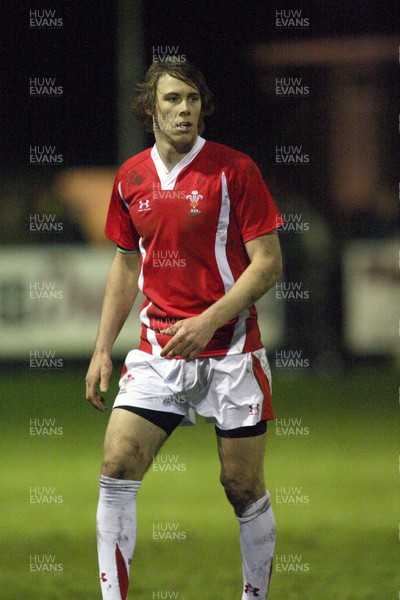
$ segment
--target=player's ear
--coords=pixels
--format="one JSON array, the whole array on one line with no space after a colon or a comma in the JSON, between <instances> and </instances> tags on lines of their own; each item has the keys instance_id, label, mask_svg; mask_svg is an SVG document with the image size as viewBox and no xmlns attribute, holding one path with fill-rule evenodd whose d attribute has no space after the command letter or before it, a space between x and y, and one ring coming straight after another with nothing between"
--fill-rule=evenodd
<instances>
[{"instance_id":1,"label":"player's ear","mask_svg":"<svg viewBox=\"0 0 400 600\"><path fill-rule=\"evenodd\" d=\"M148 116L152 116L153 114L153 112L151 108L150 107L146 107L144 110L144 111Z\"/></svg>"}]
</instances>

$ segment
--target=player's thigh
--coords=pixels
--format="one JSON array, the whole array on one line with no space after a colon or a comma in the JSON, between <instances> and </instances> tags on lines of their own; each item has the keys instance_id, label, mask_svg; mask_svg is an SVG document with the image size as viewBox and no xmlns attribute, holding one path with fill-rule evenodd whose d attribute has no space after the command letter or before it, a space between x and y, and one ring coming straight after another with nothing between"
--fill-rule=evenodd
<instances>
[{"instance_id":1,"label":"player's thigh","mask_svg":"<svg viewBox=\"0 0 400 600\"><path fill-rule=\"evenodd\" d=\"M154 456L168 437L164 430L146 419L134 413L124 409L117 408L112 411L107 428L104 445L104 459L102 467L102 474L114 477L127 478L140 480L150 465Z\"/></svg>"},{"instance_id":2,"label":"player's thigh","mask_svg":"<svg viewBox=\"0 0 400 600\"><path fill-rule=\"evenodd\" d=\"M264 433L259 435L248 437L230 438L217 436L218 450L221 467L221 482L224 484L235 483L240 486L253 487L264 486L264 458L266 438L266 434Z\"/></svg>"}]
</instances>

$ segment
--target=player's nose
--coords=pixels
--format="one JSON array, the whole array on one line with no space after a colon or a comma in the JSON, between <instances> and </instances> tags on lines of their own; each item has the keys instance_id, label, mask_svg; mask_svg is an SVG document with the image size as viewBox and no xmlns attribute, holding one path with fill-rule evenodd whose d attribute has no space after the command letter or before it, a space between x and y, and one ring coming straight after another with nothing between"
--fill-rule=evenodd
<instances>
[{"instance_id":1,"label":"player's nose","mask_svg":"<svg viewBox=\"0 0 400 600\"><path fill-rule=\"evenodd\" d=\"M190 114L190 106L187 100L183 99L179 108L180 109L179 112L181 114Z\"/></svg>"}]
</instances>

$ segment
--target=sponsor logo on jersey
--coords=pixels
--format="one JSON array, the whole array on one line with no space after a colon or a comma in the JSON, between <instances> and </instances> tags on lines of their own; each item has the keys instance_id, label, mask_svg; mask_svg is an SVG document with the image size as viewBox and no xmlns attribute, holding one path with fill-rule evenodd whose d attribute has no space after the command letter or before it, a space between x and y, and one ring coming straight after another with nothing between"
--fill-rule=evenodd
<instances>
[{"instance_id":1,"label":"sponsor logo on jersey","mask_svg":"<svg viewBox=\"0 0 400 600\"><path fill-rule=\"evenodd\" d=\"M255 415L259 414L259 412L260 406L258 402L257 404L249 405L249 414L251 415Z\"/></svg>"},{"instance_id":2,"label":"sponsor logo on jersey","mask_svg":"<svg viewBox=\"0 0 400 600\"><path fill-rule=\"evenodd\" d=\"M196 190L192 190L191 194L186 195L186 199L188 199L191 207L187 214L194 215L199 215L202 213L201 212L198 208L199 201L203 199L203 195L199 194L200 193Z\"/></svg>"},{"instance_id":3,"label":"sponsor logo on jersey","mask_svg":"<svg viewBox=\"0 0 400 600\"><path fill-rule=\"evenodd\" d=\"M139 203L138 212L141 212L146 211L151 209L150 204L150 200L148 199L144 200L139 200Z\"/></svg>"}]
</instances>

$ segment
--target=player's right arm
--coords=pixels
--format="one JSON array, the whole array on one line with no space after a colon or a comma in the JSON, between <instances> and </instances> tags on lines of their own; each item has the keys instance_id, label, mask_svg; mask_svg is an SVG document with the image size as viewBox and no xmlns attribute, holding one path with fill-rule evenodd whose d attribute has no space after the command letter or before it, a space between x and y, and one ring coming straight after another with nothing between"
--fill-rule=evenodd
<instances>
[{"instance_id":1,"label":"player's right arm","mask_svg":"<svg viewBox=\"0 0 400 600\"><path fill-rule=\"evenodd\" d=\"M113 345L135 301L138 291L138 280L140 269L140 253L123 253L117 251L108 273L99 328L94 351L86 377L86 399L96 408L101 411L106 411L106 406L104 400L97 390L97 385L100 379L100 392L107 392L112 369L111 353Z\"/></svg>"}]
</instances>

